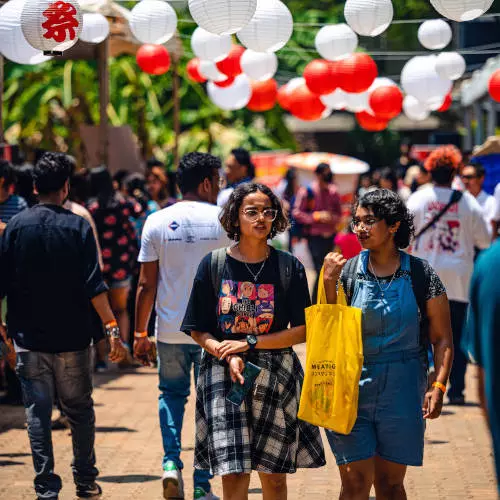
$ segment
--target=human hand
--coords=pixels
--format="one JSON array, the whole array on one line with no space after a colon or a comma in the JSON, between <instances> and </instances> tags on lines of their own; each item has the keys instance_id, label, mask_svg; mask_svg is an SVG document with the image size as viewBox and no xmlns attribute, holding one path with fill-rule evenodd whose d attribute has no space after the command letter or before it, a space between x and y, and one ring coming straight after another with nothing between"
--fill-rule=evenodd
<instances>
[{"instance_id":1,"label":"human hand","mask_svg":"<svg viewBox=\"0 0 500 500\"><path fill-rule=\"evenodd\" d=\"M142 338L135 338L134 343L134 358L138 360L143 366L149 367L151 363L155 361L155 349L154 344L150 341L148 337Z\"/></svg>"},{"instance_id":2,"label":"human hand","mask_svg":"<svg viewBox=\"0 0 500 500\"><path fill-rule=\"evenodd\" d=\"M0 337L4 344L2 350L6 360L10 368L14 371L16 364L16 354L14 346L12 340L7 338L7 330L5 324L0 324Z\"/></svg>"},{"instance_id":3,"label":"human hand","mask_svg":"<svg viewBox=\"0 0 500 500\"><path fill-rule=\"evenodd\" d=\"M120 338L110 338L110 349L109 358L112 363L119 363L124 360L125 360L127 356L127 352L125 347L122 342Z\"/></svg>"},{"instance_id":4,"label":"human hand","mask_svg":"<svg viewBox=\"0 0 500 500\"><path fill-rule=\"evenodd\" d=\"M5 223L0 220L0 236L3 236L3 234L6 228L6 223Z\"/></svg>"},{"instance_id":5,"label":"human hand","mask_svg":"<svg viewBox=\"0 0 500 500\"><path fill-rule=\"evenodd\" d=\"M440 417L442 411L444 395L442 391L438 388L434 388L426 393L422 410L423 412L424 419L429 420L436 419Z\"/></svg>"},{"instance_id":6,"label":"human hand","mask_svg":"<svg viewBox=\"0 0 500 500\"><path fill-rule=\"evenodd\" d=\"M313 216L315 220L315 222L324 224L328 224L332 222L333 221L333 217L331 213L327 211L316 211Z\"/></svg>"},{"instance_id":7,"label":"human hand","mask_svg":"<svg viewBox=\"0 0 500 500\"><path fill-rule=\"evenodd\" d=\"M237 356L233 356L229 362L229 367L231 379L234 384L238 382L243 385L245 381L242 373L245 367L244 361L241 357Z\"/></svg>"},{"instance_id":8,"label":"human hand","mask_svg":"<svg viewBox=\"0 0 500 500\"><path fill-rule=\"evenodd\" d=\"M347 259L344 258L342 254L333 252L327 255L324 262L324 281L328 283L335 282L336 284L339 279L343 269L347 262Z\"/></svg>"},{"instance_id":9,"label":"human hand","mask_svg":"<svg viewBox=\"0 0 500 500\"><path fill-rule=\"evenodd\" d=\"M215 339L211 338L206 341L204 348L206 351L215 357L220 358L220 355L219 350L221 346L221 343Z\"/></svg>"},{"instance_id":10,"label":"human hand","mask_svg":"<svg viewBox=\"0 0 500 500\"><path fill-rule=\"evenodd\" d=\"M230 355L237 354L245 352L249 350L249 346L246 340L244 341L225 341L221 343L218 350L219 354L219 358L222 360L226 358L226 357Z\"/></svg>"}]
</instances>

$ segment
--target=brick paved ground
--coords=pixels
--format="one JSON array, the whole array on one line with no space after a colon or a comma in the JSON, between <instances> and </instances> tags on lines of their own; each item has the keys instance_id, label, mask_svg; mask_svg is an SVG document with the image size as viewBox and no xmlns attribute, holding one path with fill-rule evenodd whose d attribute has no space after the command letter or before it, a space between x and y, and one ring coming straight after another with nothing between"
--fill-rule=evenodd
<instances>
[{"instance_id":1,"label":"brick paved ground","mask_svg":"<svg viewBox=\"0 0 500 500\"><path fill-rule=\"evenodd\" d=\"M95 392L97 420L97 454L105 500L160 500L161 444L156 408L157 394L155 373L147 368L133 373L114 373L96 376L98 387ZM470 405L463 409L447 407L443 418L430 424L427 435L425 468L410 470L408 478L408 498L412 500L465 499L495 499L496 493L489 439L480 411L475 404L475 378L469 373L468 380ZM33 500L31 459L22 410L10 407L0 407L0 500ZM328 500L337 498L339 491L339 476L332 457L328 451L328 466L323 469L298 473L289 480L289 500L314 499ZM61 500L69 500L75 497L70 475L71 441L67 431L54 432L54 441L57 472L62 475L64 483ZM185 464L192 464L194 443L193 402L192 398L187 408L185 431L183 437ZM258 481L253 477L250 499L262 498ZM187 499L191 498L192 487L186 473L187 485ZM214 480L214 490L220 494L220 480Z\"/></svg>"}]
</instances>

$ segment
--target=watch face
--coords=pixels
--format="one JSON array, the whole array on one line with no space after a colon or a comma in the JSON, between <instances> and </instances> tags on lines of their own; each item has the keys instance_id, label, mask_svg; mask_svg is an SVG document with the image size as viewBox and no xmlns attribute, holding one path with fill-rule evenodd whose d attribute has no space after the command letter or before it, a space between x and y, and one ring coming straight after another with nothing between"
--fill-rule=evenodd
<instances>
[{"instance_id":1,"label":"watch face","mask_svg":"<svg viewBox=\"0 0 500 500\"><path fill-rule=\"evenodd\" d=\"M247 338L248 343L253 346L255 346L256 345L258 341L256 336L252 335L249 335Z\"/></svg>"}]
</instances>

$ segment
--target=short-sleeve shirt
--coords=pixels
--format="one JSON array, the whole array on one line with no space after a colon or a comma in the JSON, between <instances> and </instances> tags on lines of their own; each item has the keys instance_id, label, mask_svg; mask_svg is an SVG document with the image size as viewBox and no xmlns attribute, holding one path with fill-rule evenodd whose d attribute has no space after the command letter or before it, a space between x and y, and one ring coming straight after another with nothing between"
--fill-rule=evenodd
<instances>
[{"instance_id":1,"label":"short-sleeve shirt","mask_svg":"<svg viewBox=\"0 0 500 500\"><path fill-rule=\"evenodd\" d=\"M27 203L22 197L15 195L11 195L6 201L0 204L0 221L6 224L16 215L29 207Z\"/></svg>"},{"instance_id":2,"label":"short-sleeve shirt","mask_svg":"<svg viewBox=\"0 0 500 500\"><path fill-rule=\"evenodd\" d=\"M216 296L211 275L211 254L204 258L197 272L186 313L181 330L188 334L192 331L208 332L220 341L244 339L249 334L263 335L285 330L289 324L293 327L305 325L305 309L311 305L305 269L300 262L294 258L292 268L292 278L289 291L283 290L279 272L278 252L272 248L270 255L256 281L244 263L230 256L226 257L219 293ZM258 273L262 264L248 264L254 276Z\"/></svg>"}]
</instances>

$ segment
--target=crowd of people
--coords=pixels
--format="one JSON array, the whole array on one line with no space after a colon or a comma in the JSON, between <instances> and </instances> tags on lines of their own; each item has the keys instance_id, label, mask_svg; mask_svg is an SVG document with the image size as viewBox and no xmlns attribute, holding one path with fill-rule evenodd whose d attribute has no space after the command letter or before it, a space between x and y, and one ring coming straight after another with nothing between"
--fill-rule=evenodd
<instances>
[{"instance_id":1,"label":"crowd of people","mask_svg":"<svg viewBox=\"0 0 500 500\"><path fill-rule=\"evenodd\" d=\"M426 420L439 418L447 394L449 404L465 405L465 373L469 355L480 365L480 376L494 440L500 430L496 409L494 338L500 315L499 291L485 278L498 259L499 244L485 251L496 238L500 219L500 201L482 191L486 173L482 165L468 161L453 145L436 149L422 165L412 158L411 145L405 143L396 165L361 177L351 216L347 221L329 164L319 164L313 184L303 187L293 167L276 191L254 181L255 171L248 150L234 149L224 164L210 154L190 153L183 157L174 177L156 160L149 162L145 174L110 173L106 167L77 171L74 159L64 154L46 152L34 166L15 167L0 160L0 298L4 298L0 327L8 403L24 402L33 458L37 499L57 499L62 486L55 469L50 430L53 406L57 406L72 432L74 457L72 467L78 498L98 498L101 494L94 450L95 420L92 399L92 371L106 370L108 360L124 368L157 365L159 378L159 421L163 445L162 490L165 499L184 498L181 434L193 371L196 382L196 438L193 480L195 500L218 500L212 489L213 476L221 476L224 500L247 499L251 472L258 471L264 499L287 499L287 473L326 465L320 429L297 418L304 371L292 347L307 340L305 310L312 304L304 265L292 254L299 242L306 241L317 276L312 299L315 303L322 267L328 303L335 304L340 283L350 305L362 309L364 363L356 424L349 436L327 431L328 442L336 458L342 481L341 500L368 499L373 485L378 498L406 499L404 480L408 466L422 466ZM275 249L268 240L289 231L289 253ZM494 445L500 457L500 439Z\"/></svg>"}]
</instances>

